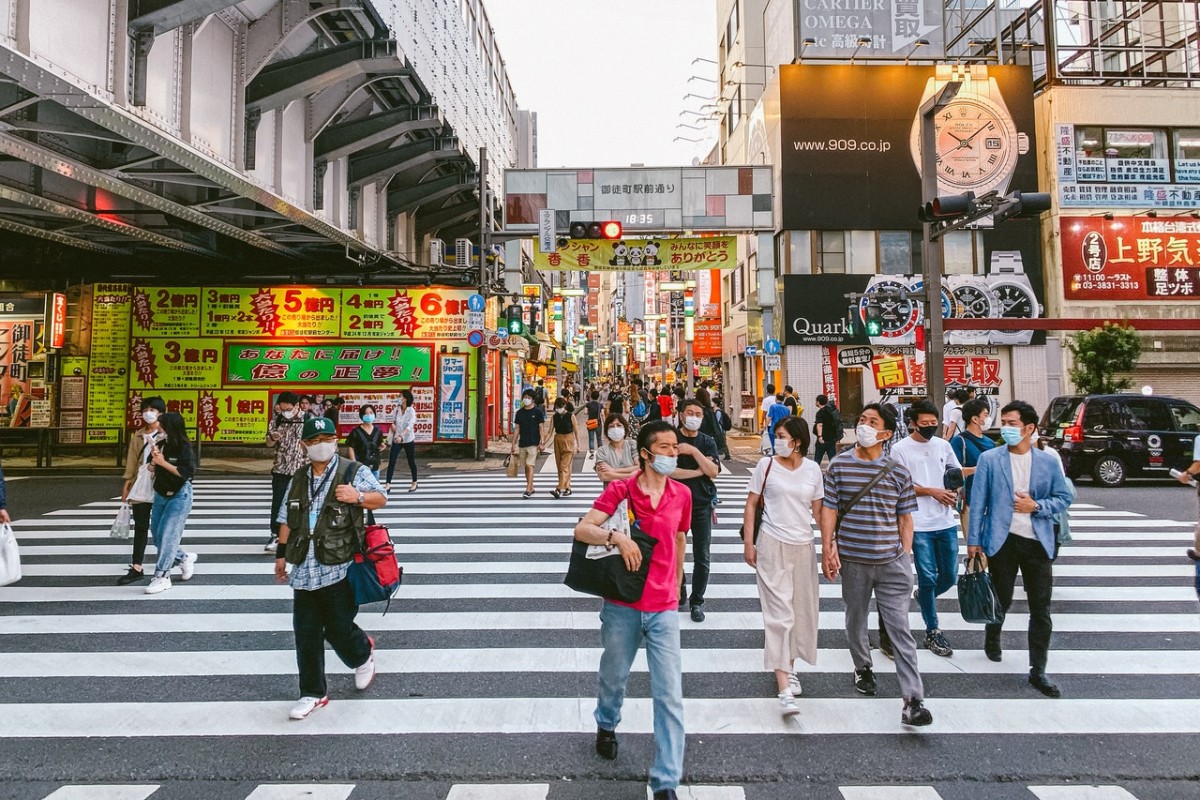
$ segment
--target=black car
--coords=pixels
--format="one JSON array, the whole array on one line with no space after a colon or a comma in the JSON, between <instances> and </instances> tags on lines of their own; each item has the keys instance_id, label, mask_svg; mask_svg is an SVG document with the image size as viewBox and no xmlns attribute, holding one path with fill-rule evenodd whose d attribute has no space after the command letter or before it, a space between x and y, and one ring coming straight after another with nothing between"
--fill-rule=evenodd
<instances>
[{"instance_id":1,"label":"black car","mask_svg":"<svg viewBox=\"0 0 1200 800\"><path fill-rule=\"evenodd\" d=\"M1039 425L1039 433L1059 452L1068 475L1073 479L1089 474L1101 485L1114 487L1122 485L1128 477L1165 477L1170 469L1184 469L1191 464L1194 440L1200 431L1200 410L1195 405L1176 398L1135 394L1062 396L1055 398L1050 404Z\"/></svg>"}]
</instances>

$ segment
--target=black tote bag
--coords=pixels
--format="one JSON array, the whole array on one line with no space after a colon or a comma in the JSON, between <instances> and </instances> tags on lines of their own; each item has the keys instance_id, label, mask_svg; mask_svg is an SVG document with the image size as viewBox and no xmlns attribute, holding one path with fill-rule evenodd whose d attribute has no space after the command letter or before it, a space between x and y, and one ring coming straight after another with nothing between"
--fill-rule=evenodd
<instances>
[{"instance_id":1,"label":"black tote bag","mask_svg":"<svg viewBox=\"0 0 1200 800\"><path fill-rule=\"evenodd\" d=\"M976 624L997 624L1003 621L1003 610L989 573L985 570L980 555L972 559L966 559L966 571L959 576L957 587L961 615L966 622Z\"/></svg>"}]
</instances>

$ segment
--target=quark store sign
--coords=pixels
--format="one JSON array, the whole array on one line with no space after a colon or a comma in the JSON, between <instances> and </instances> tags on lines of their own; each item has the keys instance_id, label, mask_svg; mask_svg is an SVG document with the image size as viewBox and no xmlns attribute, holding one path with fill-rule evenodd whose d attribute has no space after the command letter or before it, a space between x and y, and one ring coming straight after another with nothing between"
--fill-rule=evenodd
<instances>
[{"instance_id":1,"label":"quark store sign","mask_svg":"<svg viewBox=\"0 0 1200 800\"><path fill-rule=\"evenodd\" d=\"M928 45L920 46L921 58L942 58L945 52L943 30L943 4L934 0L795 0L797 28L796 52L803 52L804 58L822 58L891 59L907 57L917 48L916 40L926 40ZM804 45L806 39L814 40L811 44Z\"/></svg>"}]
</instances>

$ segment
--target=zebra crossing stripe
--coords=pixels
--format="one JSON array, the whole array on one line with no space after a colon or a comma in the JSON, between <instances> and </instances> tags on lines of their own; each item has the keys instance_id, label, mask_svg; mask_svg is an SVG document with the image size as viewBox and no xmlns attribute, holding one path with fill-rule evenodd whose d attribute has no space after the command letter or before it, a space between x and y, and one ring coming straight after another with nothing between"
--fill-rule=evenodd
<instances>
[{"instance_id":1,"label":"zebra crossing stripe","mask_svg":"<svg viewBox=\"0 0 1200 800\"><path fill-rule=\"evenodd\" d=\"M839 787L842 797L846 800L942 800L941 795L931 786L910 786L878 785L873 786Z\"/></svg>"},{"instance_id":2,"label":"zebra crossing stripe","mask_svg":"<svg viewBox=\"0 0 1200 800\"><path fill-rule=\"evenodd\" d=\"M512 784L508 785L486 784L457 784L452 786L445 800L547 800L550 788L549 784Z\"/></svg>"},{"instance_id":3,"label":"zebra crossing stripe","mask_svg":"<svg viewBox=\"0 0 1200 800\"><path fill-rule=\"evenodd\" d=\"M265 784L257 786L253 792L245 800L348 800L355 787L355 784Z\"/></svg>"},{"instance_id":4,"label":"zebra crossing stripe","mask_svg":"<svg viewBox=\"0 0 1200 800\"><path fill-rule=\"evenodd\" d=\"M1041 800L1137 800L1134 796L1122 787L1113 785L1093 786L1069 786L1056 785L1052 786L1028 786L1029 791Z\"/></svg>"},{"instance_id":5,"label":"zebra crossing stripe","mask_svg":"<svg viewBox=\"0 0 1200 800\"><path fill-rule=\"evenodd\" d=\"M72 785L60 787L43 799L45 800L145 800L159 789L160 785L117 785Z\"/></svg>"}]
</instances>

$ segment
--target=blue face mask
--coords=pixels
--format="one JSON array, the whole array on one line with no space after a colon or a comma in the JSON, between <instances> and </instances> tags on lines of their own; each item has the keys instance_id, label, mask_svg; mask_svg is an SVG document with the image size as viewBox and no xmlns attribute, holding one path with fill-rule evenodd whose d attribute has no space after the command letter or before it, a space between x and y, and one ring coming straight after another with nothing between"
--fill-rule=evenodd
<instances>
[{"instance_id":1,"label":"blue face mask","mask_svg":"<svg viewBox=\"0 0 1200 800\"><path fill-rule=\"evenodd\" d=\"M1005 443L1010 446L1017 446L1024 438L1021 427L1013 426L1002 426L1000 430L1001 437Z\"/></svg>"},{"instance_id":2,"label":"blue face mask","mask_svg":"<svg viewBox=\"0 0 1200 800\"><path fill-rule=\"evenodd\" d=\"M661 475L668 476L675 471L677 464L677 457L673 456L660 455L654 455L654 459L651 465L653 470Z\"/></svg>"},{"instance_id":3,"label":"blue face mask","mask_svg":"<svg viewBox=\"0 0 1200 800\"><path fill-rule=\"evenodd\" d=\"M375 414L367 414L362 416L362 421L365 423L373 423L375 420Z\"/></svg>"}]
</instances>

